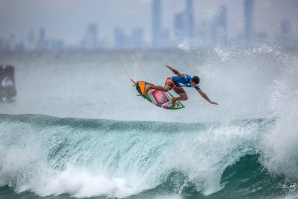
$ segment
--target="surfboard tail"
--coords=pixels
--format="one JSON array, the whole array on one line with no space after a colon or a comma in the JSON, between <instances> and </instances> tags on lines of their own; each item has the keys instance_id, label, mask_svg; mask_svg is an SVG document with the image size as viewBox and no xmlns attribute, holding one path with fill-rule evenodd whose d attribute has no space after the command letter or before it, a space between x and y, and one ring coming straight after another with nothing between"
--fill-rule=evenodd
<instances>
[{"instance_id":1,"label":"surfboard tail","mask_svg":"<svg viewBox=\"0 0 298 199\"><path fill-rule=\"evenodd\" d=\"M136 83L134 80L130 79L135 85Z\"/></svg>"}]
</instances>

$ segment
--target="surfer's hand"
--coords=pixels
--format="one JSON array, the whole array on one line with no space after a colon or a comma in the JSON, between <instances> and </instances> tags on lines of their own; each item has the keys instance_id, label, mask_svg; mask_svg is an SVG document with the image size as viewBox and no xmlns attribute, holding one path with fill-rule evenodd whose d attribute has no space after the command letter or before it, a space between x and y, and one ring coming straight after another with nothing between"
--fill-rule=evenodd
<instances>
[{"instance_id":1,"label":"surfer's hand","mask_svg":"<svg viewBox=\"0 0 298 199\"><path fill-rule=\"evenodd\" d=\"M218 103L210 101L212 102L209 103L216 105L218 105Z\"/></svg>"}]
</instances>

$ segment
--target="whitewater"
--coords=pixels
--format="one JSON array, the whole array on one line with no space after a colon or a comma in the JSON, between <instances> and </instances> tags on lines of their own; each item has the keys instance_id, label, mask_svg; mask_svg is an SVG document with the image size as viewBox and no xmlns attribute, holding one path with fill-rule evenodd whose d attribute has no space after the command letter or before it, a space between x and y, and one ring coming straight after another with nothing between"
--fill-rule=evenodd
<instances>
[{"instance_id":1,"label":"whitewater","mask_svg":"<svg viewBox=\"0 0 298 199\"><path fill-rule=\"evenodd\" d=\"M168 64L182 73L199 76L201 80L200 87L212 101L218 102L219 106L211 105L192 88L186 88L189 98L184 104L186 108L176 111L164 110L149 103L139 96L119 64L117 59L118 51L21 52L0 52L1 62L15 66L17 94L15 101L0 103L0 198L128 198L132 199L145 198L159 199L204 198L298 198L298 80L298 50L264 46L252 48L234 48L147 50L135 50L136 54L151 82L158 85L163 85L166 78L173 74L164 66ZM122 60L130 75L135 81L146 80L132 54L124 53Z\"/></svg>"}]
</instances>

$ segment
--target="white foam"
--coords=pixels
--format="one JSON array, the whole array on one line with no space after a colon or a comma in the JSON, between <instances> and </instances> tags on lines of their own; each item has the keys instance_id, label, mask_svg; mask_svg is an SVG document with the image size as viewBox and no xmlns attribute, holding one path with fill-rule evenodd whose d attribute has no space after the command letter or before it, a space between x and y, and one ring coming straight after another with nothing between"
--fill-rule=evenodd
<instances>
[{"instance_id":1,"label":"white foam","mask_svg":"<svg viewBox=\"0 0 298 199\"><path fill-rule=\"evenodd\" d=\"M275 81L276 86L272 88L273 91L270 97L269 101L269 105L272 110L272 112L277 118L275 126L269 134L265 135L262 144L262 150L264 154L264 164L271 172L279 174L283 174L290 178L294 178L298 179L298 152L298 111L298 91L296 81L298 73L295 70L294 73L290 75L287 71L292 69L290 68L286 68L287 76L280 75L282 77Z\"/></svg>"},{"instance_id":2,"label":"white foam","mask_svg":"<svg viewBox=\"0 0 298 199\"><path fill-rule=\"evenodd\" d=\"M110 179L104 176L91 174L85 171L79 169L71 168L67 168L67 169L52 176L43 175L39 177L35 184L31 185L31 189L36 193L41 196L53 195L57 195L65 193L69 193L75 197L84 197L103 196L122 198L136 194L140 192L137 188L130 185L124 179L118 178ZM19 188L23 191L25 189Z\"/></svg>"}]
</instances>

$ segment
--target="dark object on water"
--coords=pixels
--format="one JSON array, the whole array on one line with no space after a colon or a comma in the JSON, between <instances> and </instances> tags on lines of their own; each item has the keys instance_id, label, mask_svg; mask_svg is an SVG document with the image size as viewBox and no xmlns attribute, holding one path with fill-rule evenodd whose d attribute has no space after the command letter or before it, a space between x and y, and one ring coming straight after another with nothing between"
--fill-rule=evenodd
<instances>
[{"instance_id":1,"label":"dark object on water","mask_svg":"<svg viewBox=\"0 0 298 199\"><path fill-rule=\"evenodd\" d=\"M14 74L14 67L9 65L0 65L0 102L5 101L11 101L13 97L15 97L17 93L16 92Z\"/></svg>"}]
</instances>

